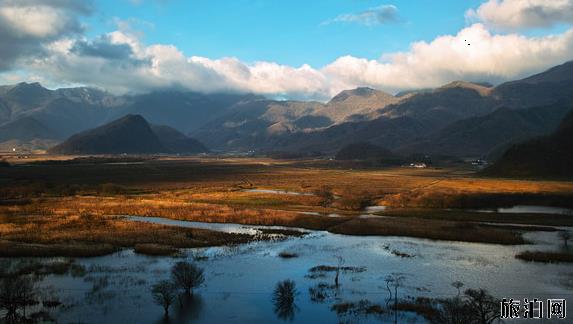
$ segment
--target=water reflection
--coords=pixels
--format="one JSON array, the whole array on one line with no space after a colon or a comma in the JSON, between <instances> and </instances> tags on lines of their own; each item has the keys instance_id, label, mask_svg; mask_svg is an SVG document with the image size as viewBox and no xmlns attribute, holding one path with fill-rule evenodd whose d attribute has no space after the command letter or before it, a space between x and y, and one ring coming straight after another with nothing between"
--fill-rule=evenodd
<instances>
[{"instance_id":1,"label":"water reflection","mask_svg":"<svg viewBox=\"0 0 573 324\"><path fill-rule=\"evenodd\" d=\"M138 323L163 322L163 309L153 303L150 288L157 278L167 276L174 263L183 260L194 261L204 269L208 285L197 290L194 297L201 296L202 300L194 300L181 310L177 299L171 307L169 322L214 323L246 322L255 324L288 321L308 323L320 322L331 323L356 318L360 323L391 322L395 321L394 306L395 289L391 282L385 282L386 274L401 273L407 276L406 285L399 287L398 294L401 301L405 296L436 298L455 298L458 291L450 285L453 280L464 281L464 288L487 288L495 297L544 296L554 297L567 296L573 286L573 270L568 264L538 264L515 259L516 254L525 250L556 250L564 245L555 231L525 233L525 238L537 245L506 246L472 243L431 241L422 239L397 237L369 237L342 235L323 232L277 241L260 241L233 247L216 247L188 250L186 255L172 258L137 255L130 249L107 256L75 260L74 264L82 268L83 275L47 275L37 286L42 292L51 291L63 305L49 311L58 322ZM274 303L273 293L278 281L286 278L296 281L297 294L291 307L286 303ZM332 255L341 255L347 262L341 271L340 286L337 290L334 281L337 265ZM413 313L398 312L399 322L424 322ZM285 259L276 257L282 251L289 251L299 254L298 258ZM392 250L407 251L417 257L405 258L392 254ZM13 268L8 264L16 260L0 259L0 271ZM375 313L378 304L387 311L382 319ZM66 259L46 259L41 262L62 262ZM375 314L361 315L365 309ZM390 294L389 287L393 298L385 305Z\"/></svg>"},{"instance_id":2,"label":"water reflection","mask_svg":"<svg viewBox=\"0 0 573 324\"><path fill-rule=\"evenodd\" d=\"M175 309L175 313L174 320L177 323L187 323L197 319L201 317L201 312L204 306L204 302L202 297L199 294L191 295L182 294L180 297L180 303L179 307Z\"/></svg>"},{"instance_id":3,"label":"water reflection","mask_svg":"<svg viewBox=\"0 0 573 324\"><path fill-rule=\"evenodd\" d=\"M293 321L295 316L295 312L299 309L295 303L295 298L297 294L296 285L294 281L290 280L285 280L278 282L273 293L273 297L274 311L278 318L282 320L289 321Z\"/></svg>"},{"instance_id":4,"label":"water reflection","mask_svg":"<svg viewBox=\"0 0 573 324\"><path fill-rule=\"evenodd\" d=\"M163 316L154 323L168 324L191 323L200 319L204 305L204 301L201 295L197 294L191 295L184 294L180 294L178 299L173 306L173 314L168 317Z\"/></svg>"},{"instance_id":5,"label":"water reflection","mask_svg":"<svg viewBox=\"0 0 573 324\"><path fill-rule=\"evenodd\" d=\"M515 206L503 208L497 208L471 209L470 211L475 211L479 212L509 214L519 213L540 214L568 215L573 215L573 209L556 207L546 206L524 205L515 205Z\"/></svg>"}]
</instances>

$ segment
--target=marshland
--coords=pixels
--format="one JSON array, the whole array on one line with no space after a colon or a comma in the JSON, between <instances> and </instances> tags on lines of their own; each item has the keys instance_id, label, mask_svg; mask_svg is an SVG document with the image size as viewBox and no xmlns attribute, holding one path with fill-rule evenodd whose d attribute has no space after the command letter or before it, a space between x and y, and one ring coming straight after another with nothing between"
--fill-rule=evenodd
<instances>
[{"instance_id":1,"label":"marshland","mask_svg":"<svg viewBox=\"0 0 573 324\"><path fill-rule=\"evenodd\" d=\"M488 178L465 166L417 169L399 167L383 168L353 168L323 160L277 160L262 158L195 158L167 157L132 159L127 163L125 158L75 158L47 157L40 161L8 160L10 165L1 169L0 250L3 280L16 277L33 279L34 302L17 310L20 316L37 316L64 322L164 321L163 307L153 302L152 288L158 281L170 278L171 268L178 262L187 262L204 270L204 281L187 297L182 295L172 304L169 319L178 322L270 322L296 319L305 322L318 320L372 322L396 320L422 323L436 321L439 302L459 296L453 282L462 282L461 294L482 288L493 298L568 296L573 288L573 273L567 235L573 225L573 183L567 181L523 180ZM277 290L281 295L293 293L286 307L276 299Z\"/></svg>"}]
</instances>

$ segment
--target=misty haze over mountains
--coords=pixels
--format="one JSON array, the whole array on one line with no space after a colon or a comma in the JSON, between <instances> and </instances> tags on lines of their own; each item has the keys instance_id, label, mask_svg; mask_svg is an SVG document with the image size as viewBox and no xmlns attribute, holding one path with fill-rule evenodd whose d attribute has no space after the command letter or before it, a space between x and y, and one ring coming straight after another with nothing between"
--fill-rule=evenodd
<instances>
[{"instance_id":1,"label":"misty haze over mountains","mask_svg":"<svg viewBox=\"0 0 573 324\"><path fill-rule=\"evenodd\" d=\"M273 151L334 153L342 147L353 142L367 142L401 154L417 153L472 157L498 153L511 144L535 136L547 134L554 130L568 111L573 108L573 62L569 62L541 73L521 80L504 83L495 87L484 84L456 81L435 89L416 91L394 96L368 87L343 91L328 102L278 101L251 94L206 94L174 90L159 91L140 95L115 96L103 91L86 87L49 90L36 83L24 83L0 87L0 142L3 149L16 145L39 148L48 148L79 132L103 125L129 114L140 115L150 124L167 126L198 140L212 150L269 152Z\"/></svg>"}]
</instances>

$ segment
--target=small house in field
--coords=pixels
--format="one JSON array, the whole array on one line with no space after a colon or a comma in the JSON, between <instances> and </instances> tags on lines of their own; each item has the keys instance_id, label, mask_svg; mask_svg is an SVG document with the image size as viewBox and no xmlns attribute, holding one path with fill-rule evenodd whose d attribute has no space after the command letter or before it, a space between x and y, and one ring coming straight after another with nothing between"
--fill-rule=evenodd
<instances>
[{"instance_id":1,"label":"small house in field","mask_svg":"<svg viewBox=\"0 0 573 324\"><path fill-rule=\"evenodd\" d=\"M427 168L427 164L422 162L418 162L414 163L410 163L410 165L409 166L413 168Z\"/></svg>"}]
</instances>

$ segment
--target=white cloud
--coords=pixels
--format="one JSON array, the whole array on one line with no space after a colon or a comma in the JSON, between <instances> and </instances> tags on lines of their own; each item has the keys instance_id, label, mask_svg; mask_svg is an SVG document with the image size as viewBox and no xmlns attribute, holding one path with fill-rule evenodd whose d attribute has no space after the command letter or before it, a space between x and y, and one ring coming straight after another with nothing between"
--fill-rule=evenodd
<instances>
[{"instance_id":1,"label":"white cloud","mask_svg":"<svg viewBox=\"0 0 573 324\"><path fill-rule=\"evenodd\" d=\"M489 31L485 24L477 23L463 29L455 35L443 35L432 40L412 43L407 51L383 54L378 60L344 55L323 67L312 67L306 64L296 67L265 61L247 63L233 57L212 58L187 55L172 44L144 44L142 34L130 28L129 22L118 23L119 30L91 39L59 27L59 23L77 25L77 17L55 22L50 15L38 19L43 27L31 26L24 22L14 26L23 36L19 36L14 32L0 34L0 51L0 70L7 61L15 68L45 80L49 84L81 84L95 86L119 93L126 92L143 92L159 88L178 87L201 92L248 92L286 98L326 100L340 91L361 86L367 86L391 92L411 89L434 87L456 80L499 82L520 78L573 59L573 28L560 34L538 37L528 37L516 33L496 34ZM71 7L81 2L68 0L52 0L52 14L57 15L59 10L84 14L81 8ZM29 8L38 6L39 0L22 0L18 2L0 0L0 10L14 7ZM0 28L10 19L0 14Z\"/></svg>"},{"instance_id":2,"label":"white cloud","mask_svg":"<svg viewBox=\"0 0 573 324\"><path fill-rule=\"evenodd\" d=\"M346 88L355 85L367 85L393 91L411 88L419 88L434 87L455 80L500 82L525 76L564 62L573 58L573 29L559 35L540 37L526 37L518 34L500 35L491 34L482 24L475 24L462 30L456 35L441 36L430 42L417 42L412 44L409 51L385 55L381 60L368 60L348 56L340 58L323 69L330 77L342 81Z\"/></svg>"},{"instance_id":3,"label":"white cloud","mask_svg":"<svg viewBox=\"0 0 573 324\"><path fill-rule=\"evenodd\" d=\"M292 98L325 100L342 90L362 86L368 86L392 92L409 89L435 87L456 80L500 82L526 76L535 73L573 58L573 29L562 34L542 37L528 37L516 34L500 35L492 34L481 24L475 24L462 30L456 35L440 36L430 42L414 42L408 51L388 54L376 61L350 56L341 57L326 66L319 69L306 65L295 67L269 62L257 62L248 64L231 57L216 59L194 56L188 57L173 45L156 44L147 46L133 36L117 31L100 38L96 49L107 49L100 42L107 41L116 46L125 45L131 48L130 55L121 60L115 57L88 55L72 50L77 41L60 41L49 46L49 56L31 61L27 67L36 73L71 83L81 83L106 88L115 92L146 91L160 87L180 87L203 92L217 92L226 91L247 92Z\"/></svg>"},{"instance_id":4,"label":"white cloud","mask_svg":"<svg viewBox=\"0 0 573 324\"><path fill-rule=\"evenodd\" d=\"M559 23L573 23L573 0L489 0L475 9L471 9L466 12L466 18L475 21L481 21L489 26L499 29L506 30L512 30L541 27L550 27Z\"/></svg>"},{"instance_id":5,"label":"white cloud","mask_svg":"<svg viewBox=\"0 0 573 324\"><path fill-rule=\"evenodd\" d=\"M391 22L395 22L398 18L398 10L396 6L392 5L381 5L381 6L369 9L361 12L355 13L343 14L338 16L333 19L328 20L322 23L325 25L339 22L350 23L357 23L369 26L384 24Z\"/></svg>"}]
</instances>

